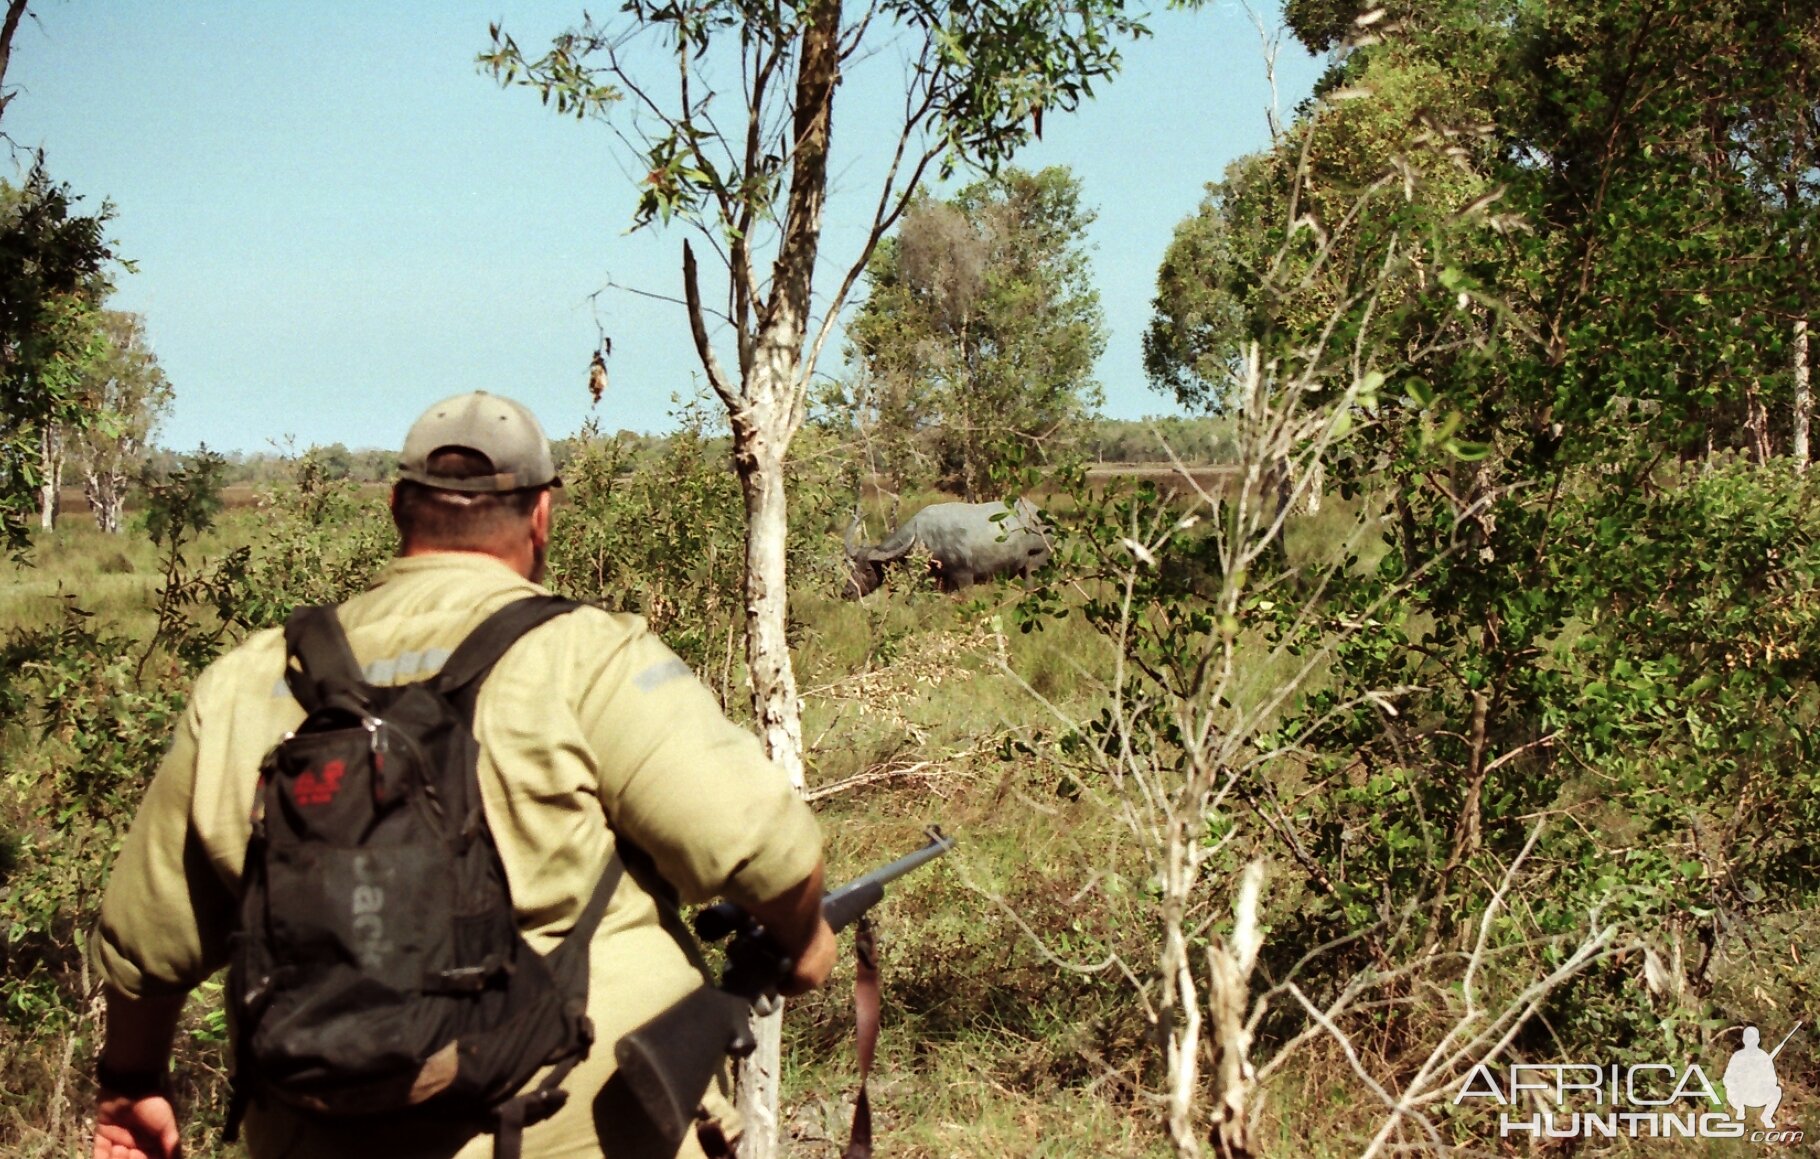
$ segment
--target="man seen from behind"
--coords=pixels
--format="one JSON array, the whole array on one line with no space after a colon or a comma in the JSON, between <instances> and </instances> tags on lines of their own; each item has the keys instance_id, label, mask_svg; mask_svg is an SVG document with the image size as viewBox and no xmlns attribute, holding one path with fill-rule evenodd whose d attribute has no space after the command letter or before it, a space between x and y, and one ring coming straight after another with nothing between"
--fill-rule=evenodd
<instances>
[{"instance_id":1,"label":"man seen from behind","mask_svg":"<svg viewBox=\"0 0 1820 1159\"><path fill-rule=\"evenodd\" d=\"M751 735L728 721L709 692L639 618L583 606L528 631L482 683L473 716L484 817L499 850L519 928L533 949L547 953L575 923L602 871L616 859L626 867L590 945L587 1011L597 1034L591 1051L562 1084L570 1096L559 1112L523 1132L526 1159L578 1156L636 1159L696 1159L738 1132L718 1089L705 1098L700 1131L675 1148L662 1142L614 1071L613 1043L702 984L706 975L675 906L722 896L748 908L796 963L786 994L823 983L834 960L834 937L821 917L821 841L811 813ZM286 644L277 629L256 633L204 671L113 868L93 945L107 993L107 1035L99 1061L95 1159L173 1159L180 1135L167 1080L171 1045L185 996L224 964L235 929L260 760L305 714L285 684ZM478 392L438 402L410 430L390 503L401 549L370 589L339 605L338 619L368 684L388 686L431 678L474 627L508 603L541 594L556 474L546 439L530 411L503 397ZM418 1114L336 1120L257 1100L247 1110L244 1133L252 1159L479 1159L493 1154L493 1138L470 1125Z\"/></svg>"}]
</instances>

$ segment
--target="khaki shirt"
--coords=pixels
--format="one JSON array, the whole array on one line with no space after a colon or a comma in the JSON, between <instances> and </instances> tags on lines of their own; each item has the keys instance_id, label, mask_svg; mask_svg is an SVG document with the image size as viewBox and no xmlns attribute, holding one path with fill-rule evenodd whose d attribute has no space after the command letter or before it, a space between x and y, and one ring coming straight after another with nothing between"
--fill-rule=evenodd
<instances>
[{"instance_id":1,"label":"khaki shirt","mask_svg":"<svg viewBox=\"0 0 1820 1159\"><path fill-rule=\"evenodd\" d=\"M727 720L709 692L639 618L583 607L529 631L501 660L480 690L475 717L482 794L521 924L532 947L546 953L574 922L621 836L648 854L658 873L685 903L723 896L745 905L769 900L807 878L820 858L820 837L812 815L752 735ZM103 901L95 953L107 981L130 996L190 990L224 964L235 912L261 756L304 715L283 684L284 648L281 631L255 634L200 675L182 722L122 847ZM592 944L589 1012L598 1033L595 1048L564 1084L571 1096L562 1112L525 1133L526 1157L601 1155L625 1159L672 1155L650 1140L614 1073L612 1043L699 985L703 974L691 942L652 884L627 874L617 889ZM392 684L427 678L490 612L542 590L490 556L438 553L394 560L373 589L342 604L340 619L370 682ZM491 1155L492 1138L451 1132L431 1139L421 1125L393 1131L367 1122L338 1128L256 1105L248 1113L245 1137L257 1158ZM680 1154L700 1154L692 1140Z\"/></svg>"}]
</instances>

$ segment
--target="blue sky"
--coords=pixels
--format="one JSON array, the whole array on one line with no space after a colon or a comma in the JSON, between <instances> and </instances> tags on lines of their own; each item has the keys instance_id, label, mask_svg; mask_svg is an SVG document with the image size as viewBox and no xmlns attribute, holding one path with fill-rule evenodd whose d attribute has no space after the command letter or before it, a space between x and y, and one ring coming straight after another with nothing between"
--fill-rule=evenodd
<instances>
[{"instance_id":1,"label":"blue sky","mask_svg":"<svg viewBox=\"0 0 1820 1159\"><path fill-rule=\"evenodd\" d=\"M48 0L18 35L7 80L19 89L3 125L17 146L45 148L50 172L93 203L113 201L116 249L138 267L121 277L113 305L141 312L177 398L160 443L257 452L283 440L396 448L412 418L438 397L478 388L514 395L534 407L553 436L573 433L591 413L605 429L667 430L674 396L692 394L699 376L681 308L616 290L590 300L608 281L674 295L682 233L628 232L634 191L605 126L557 118L523 90L503 92L472 63L498 18L529 52L580 17L581 3L278 3L271 0ZM1172 230L1231 159L1266 145L1269 96L1259 35L1242 5L1219 0L1196 13L1156 12L1153 38L1128 47L1124 72L1076 115L1045 118L1045 139L1018 157L1018 165L1071 165L1100 216L1088 240L1112 338L1098 369L1109 415L1134 418L1171 409L1144 385L1139 353L1157 266ZM846 264L860 231L866 159L881 149L894 61L888 51L853 70L836 100L834 196L824 252ZM1287 113L1309 90L1322 65L1287 41L1277 59L1278 105ZM593 409L584 385L599 322L613 338L612 391ZM837 350L823 368L839 373Z\"/></svg>"}]
</instances>

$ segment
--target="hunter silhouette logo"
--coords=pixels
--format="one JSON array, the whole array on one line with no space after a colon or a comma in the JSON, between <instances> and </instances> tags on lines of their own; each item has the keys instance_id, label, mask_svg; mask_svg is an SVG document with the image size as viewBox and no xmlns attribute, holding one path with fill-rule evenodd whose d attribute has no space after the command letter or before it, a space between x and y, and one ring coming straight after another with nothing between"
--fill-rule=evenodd
<instances>
[{"instance_id":1,"label":"hunter silhouette logo","mask_svg":"<svg viewBox=\"0 0 1820 1159\"><path fill-rule=\"evenodd\" d=\"M1765 1129L1775 1130L1773 1115L1783 1099L1775 1068L1775 1059L1802 1024L1798 1023L1772 1051L1766 1052L1759 1047L1760 1033L1756 1026L1746 1027L1742 1035L1743 1046L1732 1054L1722 1077L1727 1099L1737 1119L1745 1120L1747 1107L1763 1107L1760 1122Z\"/></svg>"},{"instance_id":2,"label":"hunter silhouette logo","mask_svg":"<svg viewBox=\"0 0 1820 1159\"><path fill-rule=\"evenodd\" d=\"M320 770L306 770L297 777L293 791L294 799L299 806L318 806L330 804L338 792L346 767L344 761L337 759L331 761Z\"/></svg>"}]
</instances>

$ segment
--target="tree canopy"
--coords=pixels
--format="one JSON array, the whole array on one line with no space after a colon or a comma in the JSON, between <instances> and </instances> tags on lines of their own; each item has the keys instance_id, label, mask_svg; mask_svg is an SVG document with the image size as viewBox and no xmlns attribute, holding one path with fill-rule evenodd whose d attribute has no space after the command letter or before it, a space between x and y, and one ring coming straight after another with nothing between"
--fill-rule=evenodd
<instances>
[{"instance_id":1,"label":"tree canopy","mask_svg":"<svg viewBox=\"0 0 1820 1159\"><path fill-rule=\"evenodd\" d=\"M1812 532L1792 470L1805 465L1804 333L1820 299L1807 266L1816 220L1815 112L1820 108L1820 27L1810 6L1773 0L1401 0L1367 11L1322 0L1291 0L1285 15L1310 50L1334 52L1328 74L1271 151L1237 162L1176 234L1162 267L1145 357L1153 386L1195 407L1224 409L1240 371L1318 391L1370 381L1331 460L1344 492L1382 514L1386 553L1372 568L1340 568L1322 592L1328 614L1365 627L1337 653L1331 682L1284 726L1340 786L1299 839L1315 861L1336 868L1352 831L1378 834L1370 864L1356 856L1319 888L1297 939L1314 944L1429 888L1471 895L1465 868L1489 850L1494 878L1551 809L1575 812L1573 831L1551 831L1538 847L1559 869L1546 890L1553 922L1604 904L1714 940L1736 874L1758 883L1764 904L1809 905L1820 884L1810 857L1758 843L1732 822L1738 801L1772 797L1753 823L1808 832L1820 804L1803 737L1814 685L1805 652ZM1614 1012L1589 997L1550 1023L1566 1041ZM1401 687L1395 719L1362 704L1369 689ZM1448 937L1445 906L1430 937Z\"/></svg>"},{"instance_id":2,"label":"tree canopy","mask_svg":"<svg viewBox=\"0 0 1820 1159\"><path fill-rule=\"evenodd\" d=\"M149 345L142 316L117 310L103 310L97 315L102 337L97 350L80 366L77 386L79 403L94 419L75 436L75 458L84 478L84 491L102 531L112 533L120 532L127 484L132 474L141 466L152 435L168 411L173 397L172 387Z\"/></svg>"},{"instance_id":3,"label":"tree canopy","mask_svg":"<svg viewBox=\"0 0 1820 1159\"><path fill-rule=\"evenodd\" d=\"M38 505L43 433L47 426L79 427L90 420L77 387L80 365L91 353L96 333L90 318L108 289L104 272L113 255L103 231L111 209L85 215L76 211L77 198L63 185L51 181L40 160L20 188L0 186L0 526L14 550L22 546L25 524Z\"/></svg>"},{"instance_id":4,"label":"tree canopy","mask_svg":"<svg viewBox=\"0 0 1820 1159\"><path fill-rule=\"evenodd\" d=\"M994 469L1011 462L1041 462L1065 453L1101 398L1092 370L1107 337L1083 236L1094 215L1081 202L1079 181L1063 167L1032 173L1010 167L998 176L971 184L946 201L924 196L910 205L895 234L880 246L867 270L868 297L848 330L859 370L859 397L889 475L933 478L973 499L991 495Z\"/></svg>"}]
</instances>

